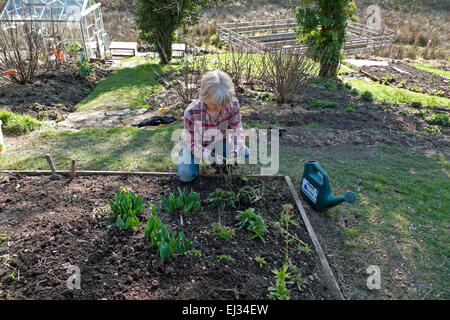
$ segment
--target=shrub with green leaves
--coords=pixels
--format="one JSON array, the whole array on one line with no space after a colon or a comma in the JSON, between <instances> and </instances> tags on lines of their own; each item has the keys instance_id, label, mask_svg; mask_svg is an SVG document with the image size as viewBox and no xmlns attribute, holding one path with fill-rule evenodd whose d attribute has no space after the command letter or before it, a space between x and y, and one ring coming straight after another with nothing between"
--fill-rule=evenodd
<instances>
[{"instance_id":1,"label":"shrub with green leaves","mask_svg":"<svg viewBox=\"0 0 450 320\"><path fill-rule=\"evenodd\" d=\"M171 235L167 228L161 221L157 215L156 210L156 205L152 205L152 216L148 221L146 227L144 231L144 240L149 241L151 245L158 248L157 253L162 260L170 258L174 256L174 254L181 254L187 252L189 249L192 241L193 235L187 240L183 232L178 233L175 230Z\"/></svg>"},{"instance_id":2,"label":"shrub with green leaves","mask_svg":"<svg viewBox=\"0 0 450 320\"><path fill-rule=\"evenodd\" d=\"M0 119L2 122L2 128L6 133L6 131L17 134L26 134L41 127L40 121L28 115L24 115L16 114L6 110L2 110L0 113Z\"/></svg>"},{"instance_id":3,"label":"shrub with green leaves","mask_svg":"<svg viewBox=\"0 0 450 320\"><path fill-rule=\"evenodd\" d=\"M76 65L79 69L79 71L82 75L86 76L90 76L92 73L92 68L89 64L87 59L82 59L84 60L78 61L77 60Z\"/></svg>"},{"instance_id":4,"label":"shrub with green leaves","mask_svg":"<svg viewBox=\"0 0 450 320\"><path fill-rule=\"evenodd\" d=\"M71 42L67 47L67 51L69 54L69 55L73 56L78 52L82 50L83 50L83 45L81 43L77 42Z\"/></svg>"},{"instance_id":5,"label":"shrub with green leaves","mask_svg":"<svg viewBox=\"0 0 450 320\"><path fill-rule=\"evenodd\" d=\"M131 189L121 187L115 195L114 200L109 199L109 203L112 211L112 216L115 221L115 225L121 230L124 228L127 229L134 229L135 227L139 228L140 226L137 216L139 214L144 210L143 198L135 195Z\"/></svg>"},{"instance_id":6,"label":"shrub with green leaves","mask_svg":"<svg viewBox=\"0 0 450 320\"><path fill-rule=\"evenodd\" d=\"M255 213L255 208L250 208L244 211L238 211L236 218L239 222L235 225L241 229L245 228L247 230L253 232L253 234L250 238L250 240L258 238L265 244L265 240L262 235L268 232L268 230L266 226L263 218L259 212L259 214Z\"/></svg>"}]
</instances>

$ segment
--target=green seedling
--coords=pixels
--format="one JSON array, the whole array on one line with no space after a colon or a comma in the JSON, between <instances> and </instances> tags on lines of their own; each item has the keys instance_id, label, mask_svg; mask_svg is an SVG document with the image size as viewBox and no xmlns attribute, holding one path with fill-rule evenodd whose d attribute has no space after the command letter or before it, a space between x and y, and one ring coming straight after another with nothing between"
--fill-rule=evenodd
<instances>
[{"instance_id":1,"label":"green seedling","mask_svg":"<svg viewBox=\"0 0 450 320\"><path fill-rule=\"evenodd\" d=\"M301 291L303 286L304 286L304 281L299 270L297 266L290 263L288 266L289 270L293 276L293 281L297 286L298 290Z\"/></svg>"},{"instance_id":2,"label":"green seedling","mask_svg":"<svg viewBox=\"0 0 450 320\"><path fill-rule=\"evenodd\" d=\"M289 268L287 264L284 264L279 270L275 269L271 272L275 274L276 283L274 287L273 283L272 286L268 288L269 292L269 296L275 297L280 300L290 300L291 290L287 289L287 285L294 283L291 279L291 273L288 272L288 268Z\"/></svg>"},{"instance_id":3,"label":"green seedling","mask_svg":"<svg viewBox=\"0 0 450 320\"><path fill-rule=\"evenodd\" d=\"M227 255L220 255L216 257L220 260L230 261L229 262L233 261L233 259L229 256Z\"/></svg>"},{"instance_id":4,"label":"green seedling","mask_svg":"<svg viewBox=\"0 0 450 320\"><path fill-rule=\"evenodd\" d=\"M236 203L239 201L239 197L232 191L225 191L221 188L217 188L215 191L210 194L208 198L208 202L212 204L215 208L222 210L226 208L234 208L236 207Z\"/></svg>"},{"instance_id":5,"label":"green seedling","mask_svg":"<svg viewBox=\"0 0 450 320\"><path fill-rule=\"evenodd\" d=\"M239 222L235 225L241 229L245 228L245 229L254 233L249 239L251 240L257 238L259 238L264 244L265 240L262 235L268 232L268 230L261 215L262 214L256 214L254 208L250 208L244 211L238 211L236 218Z\"/></svg>"},{"instance_id":6,"label":"green seedling","mask_svg":"<svg viewBox=\"0 0 450 320\"><path fill-rule=\"evenodd\" d=\"M260 256L257 256L254 258L257 263L259 263L261 269L266 263L266 262L264 258Z\"/></svg>"},{"instance_id":7,"label":"green seedling","mask_svg":"<svg viewBox=\"0 0 450 320\"><path fill-rule=\"evenodd\" d=\"M187 253L196 257L201 257L202 255L201 251L194 248L190 249L192 250L187 251Z\"/></svg>"},{"instance_id":8,"label":"green seedling","mask_svg":"<svg viewBox=\"0 0 450 320\"><path fill-rule=\"evenodd\" d=\"M407 89L414 92L419 93L423 93L423 90L418 86L408 86L408 88Z\"/></svg>"},{"instance_id":9,"label":"green seedling","mask_svg":"<svg viewBox=\"0 0 450 320\"><path fill-rule=\"evenodd\" d=\"M338 106L338 103L326 100L322 100L316 99L312 97L308 97L306 100L307 104L312 107L320 107L328 109L330 108L334 108Z\"/></svg>"},{"instance_id":10,"label":"green seedling","mask_svg":"<svg viewBox=\"0 0 450 320\"><path fill-rule=\"evenodd\" d=\"M360 94L360 96L361 100L366 101L373 101L373 93L371 91L365 90Z\"/></svg>"},{"instance_id":11,"label":"green seedling","mask_svg":"<svg viewBox=\"0 0 450 320\"><path fill-rule=\"evenodd\" d=\"M398 88L405 88L406 86L406 80L401 80L397 85Z\"/></svg>"},{"instance_id":12,"label":"green seedling","mask_svg":"<svg viewBox=\"0 0 450 320\"><path fill-rule=\"evenodd\" d=\"M185 216L187 216L189 212L194 211L192 212L196 212L199 211L200 207L200 194L195 192L191 190L192 191L188 194L185 189L181 190L178 186L179 195L180 194L179 198L181 199L182 205L183 206L182 211Z\"/></svg>"},{"instance_id":13,"label":"green seedling","mask_svg":"<svg viewBox=\"0 0 450 320\"><path fill-rule=\"evenodd\" d=\"M178 210L182 208L183 205L182 200L180 197L176 197L175 194L176 193L171 192L167 200L165 197L161 196L161 198L163 205L165 208L169 213L178 211Z\"/></svg>"},{"instance_id":14,"label":"green seedling","mask_svg":"<svg viewBox=\"0 0 450 320\"><path fill-rule=\"evenodd\" d=\"M395 76L393 75L389 75L389 74L385 76L382 80L385 80L383 81L387 83L391 83L395 82Z\"/></svg>"},{"instance_id":15,"label":"green seedling","mask_svg":"<svg viewBox=\"0 0 450 320\"><path fill-rule=\"evenodd\" d=\"M193 235L187 241L183 232L177 233L175 230L170 236L170 234L166 226L160 220L156 213L156 205L152 205L152 216L148 221L146 227L144 231L144 240L149 241L151 245L158 248L157 253L163 261L174 256L174 254L184 253L188 251L192 241Z\"/></svg>"},{"instance_id":16,"label":"green seedling","mask_svg":"<svg viewBox=\"0 0 450 320\"><path fill-rule=\"evenodd\" d=\"M170 193L168 199L162 196L161 198L163 205L169 213L172 212L176 212L180 210L186 217L191 211L196 212L200 209L200 194L191 190L189 194L185 189L181 190L178 186L179 197L176 197L174 193Z\"/></svg>"},{"instance_id":17,"label":"green seedling","mask_svg":"<svg viewBox=\"0 0 450 320\"><path fill-rule=\"evenodd\" d=\"M121 230L124 228L133 230L136 226L139 230L140 225L137 216L139 214L144 210L143 198L135 195L131 189L123 187L122 186L115 195L114 200L109 199L109 203L111 208L112 214L113 219L115 219L115 225Z\"/></svg>"},{"instance_id":18,"label":"green seedling","mask_svg":"<svg viewBox=\"0 0 450 320\"><path fill-rule=\"evenodd\" d=\"M449 114L444 113L438 114L439 113L434 113L429 116L425 117L425 120L430 124L435 124L445 126L450 126L450 118Z\"/></svg>"},{"instance_id":19,"label":"green seedling","mask_svg":"<svg viewBox=\"0 0 450 320\"><path fill-rule=\"evenodd\" d=\"M0 234L0 244L4 242L6 240L7 236L6 234Z\"/></svg>"},{"instance_id":20,"label":"green seedling","mask_svg":"<svg viewBox=\"0 0 450 320\"><path fill-rule=\"evenodd\" d=\"M262 199L264 192L264 187L260 188L257 188L247 185L239 189L237 198L240 199L243 197L247 197L250 201L252 203L254 203Z\"/></svg>"},{"instance_id":21,"label":"green seedling","mask_svg":"<svg viewBox=\"0 0 450 320\"><path fill-rule=\"evenodd\" d=\"M229 227L223 226L221 226L217 224L213 224L212 227L212 232L211 230L212 235L220 238L226 240L231 240L235 234L235 230Z\"/></svg>"},{"instance_id":22,"label":"green seedling","mask_svg":"<svg viewBox=\"0 0 450 320\"><path fill-rule=\"evenodd\" d=\"M291 215L290 213L292 209L293 211L293 206L290 204L285 204L282 206L283 210L280 217L280 224L284 225L286 229L286 233L285 252L285 260L286 258L285 264L287 264L288 260L288 256L289 236L289 226L290 224L298 226L298 225L293 219L294 215L293 214Z\"/></svg>"},{"instance_id":23,"label":"green seedling","mask_svg":"<svg viewBox=\"0 0 450 320\"><path fill-rule=\"evenodd\" d=\"M307 244L305 245L303 245L299 244L298 249L301 252L305 252L303 253L309 254L311 251L311 246Z\"/></svg>"}]
</instances>

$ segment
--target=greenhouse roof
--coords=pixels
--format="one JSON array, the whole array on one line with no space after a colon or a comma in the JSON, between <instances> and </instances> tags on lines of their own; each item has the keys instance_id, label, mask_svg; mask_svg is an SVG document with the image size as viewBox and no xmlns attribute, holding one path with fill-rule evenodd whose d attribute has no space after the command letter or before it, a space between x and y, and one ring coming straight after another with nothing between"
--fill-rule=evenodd
<instances>
[{"instance_id":1,"label":"greenhouse roof","mask_svg":"<svg viewBox=\"0 0 450 320\"><path fill-rule=\"evenodd\" d=\"M0 15L0 21L26 21L30 20L43 21L48 21L71 22L78 21L93 9L98 6L100 6L100 3L96 4L93 0L8 0L8 1Z\"/></svg>"}]
</instances>

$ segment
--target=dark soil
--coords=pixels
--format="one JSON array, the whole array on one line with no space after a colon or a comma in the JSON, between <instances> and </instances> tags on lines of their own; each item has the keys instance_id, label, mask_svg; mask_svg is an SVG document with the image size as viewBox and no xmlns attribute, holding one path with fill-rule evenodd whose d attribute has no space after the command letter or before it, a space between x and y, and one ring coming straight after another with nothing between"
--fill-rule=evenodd
<instances>
[{"instance_id":1,"label":"dark soil","mask_svg":"<svg viewBox=\"0 0 450 320\"><path fill-rule=\"evenodd\" d=\"M342 130L381 130L411 132L426 132L429 125L424 118L408 112L415 107L408 105L387 105L360 100L358 95L343 87L330 89L321 84L311 83L302 88L294 102L282 105L271 103L262 104L246 96L238 96L242 106L247 105L251 106L249 110L241 110L243 121L258 123L262 125L277 124L281 126L309 126L313 125L317 128L322 128ZM312 107L306 101L307 97L334 102L338 105L332 108ZM440 126L441 133L450 133L449 127ZM348 107L353 105L353 111L348 111Z\"/></svg>"},{"instance_id":2,"label":"dark soil","mask_svg":"<svg viewBox=\"0 0 450 320\"><path fill-rule=\"evenodd\" d=\"M75 106L91 93L97 84L99 80L107 76L112 70L111 68L98 62L91 64L93 71L89 77L85 77L80 74L78 69L73 63L67 63L61 66L60 69L48 71L42 74L38 75L34 83L25 85L7 82L3 78L0 84L0 109L6 109L18 114L27 114L40 120L51 120L57 122L63 121L67 118L68 114L75 111Z\"/></svg>"},{"instance_id":3,"label":"dark soil","mask_svg":"<svg viewBox=\"0 0 450 320\"><path fill-rule=\"evenodd\" d=\"M389 67L373 66L365 66L361 69L373 77L393 86L397 86L400 82L404 81L404 85L403 88L413 91L415 86L421 89L423 93L435 95L439 92L445 97L450 97L450 80L431 72L425 71L400 62L389 62ZM394 77L387 81L387 76L391 76ZM397 71L401 70L405 72Z\"/></svg>"},{"instance_id":4,"label":"dark soil","mask_svg":"<svg viewBox=\"0 0 450 320\"><path fill-rule=\"evenodd\" d=\"M381 135L385 136L386 131L390 137L393 132L403 133L427 133L430 126L422 116L415 115L410 111L422 106L405 104L401 105L386 105L371 101L364 101L360 99L359 95L346 88L341 81L327 79L321 79L309 83L302 87L291 103L277 104L273 101L273 95L269 93L270 89L261 84L255 83L242 85L236 89L236 96L240 102L242 119L245 122L261 126L301 127L307 126L331 130L346 130L358 132L362 130L379 131L384 131ZM182 102L175 90L172 88L151 96L148 101L151 110L165 110L163 113L181 117L187 105ZM311 106L307 103L307 98L313 98L337 103L337 107L329 108ZM450 133L450 128L445 126L439 126L440 132L446 135ZM301 143L308 143L312 140L302 139ZM353 107L352 111L348 111L348 107ZM357 137L355 141L362 140Z\"/></svg>"},{"instance_id":5,"label":"dark soil","mask_svg":"<svg viewBox=\"0 0 450 320\"><path fill-rule=\"evenodd\" d=\"M272 269L282 267L285 255L285 238L273 222L279 221L282 205L286 203L294 204L290 191L283 179L259 180L249 178L247 182L237 178L233 179L234 191L246 184L260 188L264 186L264 199L253 204L247 199L243 199L236 210L216 210L207 203L207 196L217 187L228 188L221 177L212 178L202 177L186 186L201 193L202 207L200 211L185 218L181 227L178 215L170 214L161 209L160 195L167 196L181 184L173 177L106 176L102 177L78 177L74 180L64 179L52 182L48 177L33 177L22 175L10 175L0 185L0 234L6 234L6 238L0 245L0 252L3 262L0 266L0 298L5 299L243 299L268 299L268 288L275 281ZM147 202L157 203L159 215L170 230L184 231L187 236L194 235L192 247L201 252L200 257L189 254L177 255L163 265L156 255L156 249L143 241L143 230L150 215L148 207L140 217L141 229L135 232L118 230L110 221L109 214L101 208L108 208L107 200L111 199L120 186L129 186ZM292 286L292 299L333 299L332 295L324 284L318 259L314 250L307 254L298 251L298 241L292 240L289 246L289 256L298 268L305 282L301 291ZM211 223L218 223L234 228L236 211L246 209L252 206L262 213L270 232L266 237L266 245L259 240L249 240L249 231L237 230L233 240L223 240L211 235ZM69 265L79 266L81 273L81 290L69 290L66 284L70 274L66 273ZM301 219L297 216L299 227L290 227L289 232L313 247ZM262 267L253 259L258 255L264 257L267 264ZM219 255L228 255L234 260L230 262L217 259Z\"/></svg>"}]
</instances>

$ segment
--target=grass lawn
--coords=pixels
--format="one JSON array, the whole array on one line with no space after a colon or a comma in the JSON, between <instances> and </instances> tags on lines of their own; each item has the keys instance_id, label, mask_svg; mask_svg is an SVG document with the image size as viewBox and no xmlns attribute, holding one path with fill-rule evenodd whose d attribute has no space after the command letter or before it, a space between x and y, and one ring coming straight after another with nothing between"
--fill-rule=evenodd
<instances>
[{"instance_id":1,"label":"grass lawn","mask_svg":"<svg viewBox=\"0 0 450 320\"><path fill-rule=\"evenodd\" d=\"M442 70L432 66L420 64L410 63L406 63L409 65L425 71L428 71L445 77L450 78L450 72L448 71Z\"/></svg>"},{"instance_id":2,"label":"grass lawn","mask_svg":"<svg viewBox=\"0 0 450 320\"><path fill-rule=\"evenodd\" d=\"M450 99L442 97L433 96L425 94L413 92L405 89L383 85L372 81L370 82L363 80L350 80L349 83L354 87L360 90L361 92L366 90L372 92L375 99L380 102L390 104L402 104L407 103L420 102L424 106L450 106Z\"/></svg>"},{"instance_id":3,"label":"grass lawn","mask_svg":"<svg viewBox=\"0 0 450 320\"><path fill-rule=\"evenodd\" d=\"M173 125L167 128L156 130L140 130L136 128L118 129L85 129L75 132L68 131L56 132L51 129L32 133L25 144L17 147L8 145L8 140L4 139L7 146L7 156L0 156L0 169L11 170L49 170L45 157L47 153L51 154L58 170L70 170L71 159L76 159L78 170L113 170L136 171L168 171L173 165L170 159L170 154L173 144L171 137L173 131L180 126Z\"/></svg>"},{"instance_id":4,"label":"grass lawn","mask_svg":"<svg viewBox=\"0 0 450 320\"><path fill-rule=\"evenodd\" d=\"M156 80L157 76L155 70L158 72L161 71L160 67L157 63L151 64L142 64L130 67L126 67L127 64L131 66L133 62L140 63L147 62L146 58L132 58L122 60L119 68L107 77L101 80L97 86L90 95L77 105L77 110L85 112L104 110L112 110L124 108L135 109L144 108L148 108L147 99L152 93L162 90L163 88Z\"/></svg>"},{"instance_id":5,"label":"grass lawn","mask_svg":"<svg viewBox=\"0 0 450 320\"><path fill-rule=\"evenodd\" d=\"M450 199L449 189L450 167L449 159L441 153L434 156L413 155L404 150L380 144L376 152L364 153L362 147L341 155L330 152L301 152L294 150L282 150L281 155L280 173L289 174L298 187L303 173L304 160L317 159L330 176L334 195L342 195L348 190L356 191L358 198L357 205L352 206L344 204L331 209L327 214L334 220L334 224L343 239L346 249L342 253L347 260L366 268L370 265L377 265L381 268L382 282L404 282L407 295L411 298L420 298L429 293L428 298L450 299L450 282L448 276L450 269L449 257L450 253L449 215ZM362 181L359 192L356 182L358 178ZM358 286L364 289L365 283L359 282ZM403 271L403 275L399 277L399 271ZM407 283L414 283L413 287Z\"/></svg>"}]
</instances>

